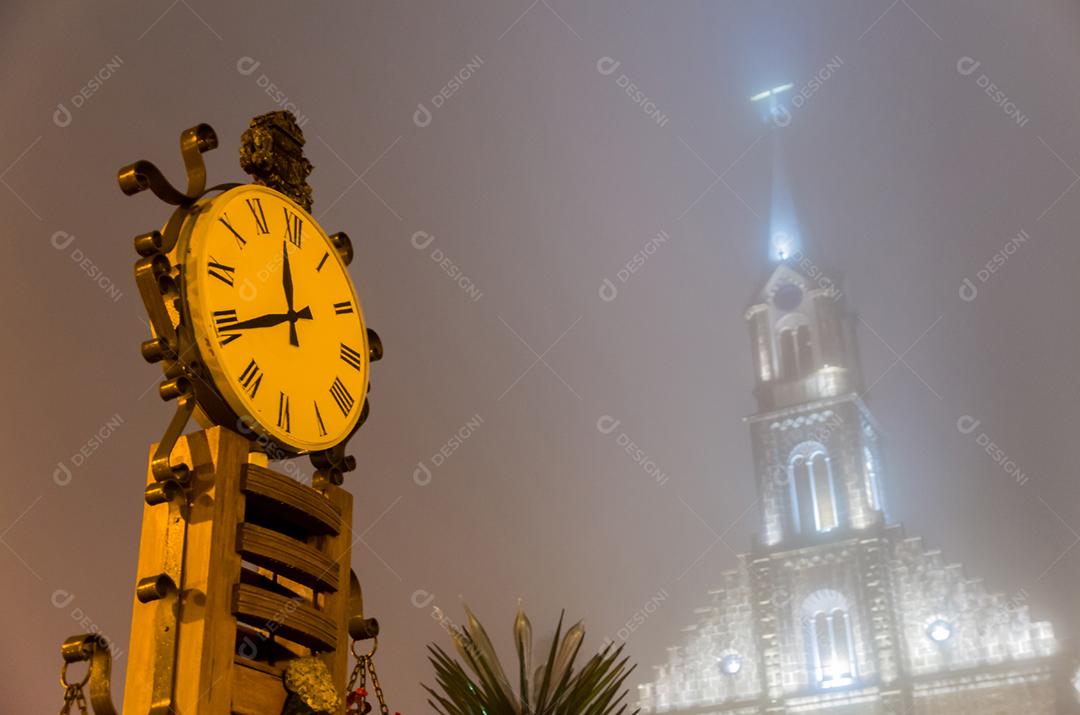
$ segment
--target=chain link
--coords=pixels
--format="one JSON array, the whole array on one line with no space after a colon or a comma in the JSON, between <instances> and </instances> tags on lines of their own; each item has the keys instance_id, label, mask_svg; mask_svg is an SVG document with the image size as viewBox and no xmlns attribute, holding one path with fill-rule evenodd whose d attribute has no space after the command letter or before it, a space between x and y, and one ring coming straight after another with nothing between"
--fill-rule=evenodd
<instances>
[{"instance_id":1,"label":"chain link","mask_svg":"<svg viewBox=\"0 0 1080 715\"><path fill-rule=\"evenodd\" d=\"M65 686L64 701L60 711L60 715L69 715L72 711L72 705L76 706L82 715L88 715L89 711L83 690L82 683L76 683Z\"/></svg>"},{"instance_id":2,"label":"chain link","mask_svg":"<svg viewBox=\"0 0 1080 715\"><path fill-rule=\"evenodd\" d=\"M82 680L72 683L68 681L67 674L68 662L65 661L61 668L59 681L64 690L64 700L59 715L69 715L74 704L82 715L88 715L89 711L83 688L89 680L91 672L89 666Z\"/></svg>"},{"instance_id":3,"label":"chain link","mask_svg":"<svg viewBox=\"0 0 1080 715\"><path fill-rule=\"evenodd\" d=\"M380 685L378 677L375 670L373 661L370 655L367 659L371 677L372 683L376 693L380 708L381 715L389 715L389 711L384 698L383 692Z\"/></svg>"},{"instance_id":4,"label":"chain link","mask_svg":"<svg viewBox=\"0 0 1080 715\"><path fill-rule=\"evenodd\" d=\"M351 707L347 711L347 715L364 715L371 711L371 705L367 702L368 696L366 687L369 674L375 691L381 715L389 715L389 710L376 672L372 655L377 647L377 641L370 653L360 654L356 652L356 641L354 641L353 651L357 658L356 664L352 672L348 683L347 690L349 697L355 697Z\"/></svg>"}]
</instances>

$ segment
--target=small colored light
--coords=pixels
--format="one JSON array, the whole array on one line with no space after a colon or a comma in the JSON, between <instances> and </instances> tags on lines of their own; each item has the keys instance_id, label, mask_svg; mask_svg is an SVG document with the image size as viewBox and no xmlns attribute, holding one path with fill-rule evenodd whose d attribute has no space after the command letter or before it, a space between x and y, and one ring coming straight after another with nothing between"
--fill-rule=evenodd
<instances>
[{"instance_id":1,"label":"small colored light","mask_svg":"<svg viewBox=\"0 0 1080 715\"><path fill-rule=\"evenodd\" d=\"M751 97L751 101L755 102L768 97L771 96L772 92L771 90L766 90L755 95Z\"/></svg>"},{"instance_id":2,"label":"small colored light","mask_svg":"<svg viewBox=\"0 0 1080 715\"><path fill-rule=\"evenodd\" d=\"M775 95L793 88L793 83L787 83L770 90L771 94Z\"/></svg>"},{"instance_id":3,"label":"small colored light","mask_svg":"<svg viewBox=\"0 0 1080 715\"><path fill-rule=\"evenodd\" d=\"M730 676L736 675L741 670L742 662L741 656L737 654L728 654L722 658L720 666L723 673Z\"/></svg>"}]
</instances>

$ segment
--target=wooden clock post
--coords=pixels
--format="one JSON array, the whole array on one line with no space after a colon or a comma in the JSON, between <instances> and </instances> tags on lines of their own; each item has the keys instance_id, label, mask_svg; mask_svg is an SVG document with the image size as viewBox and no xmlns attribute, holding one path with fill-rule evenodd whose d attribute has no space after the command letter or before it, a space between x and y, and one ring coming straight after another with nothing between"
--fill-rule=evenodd
<instances>
[{"instance_id":1,"label":"wooden clock post","mask_svg":"<svg viewBox=\"0 0 1080 715\"><path fill-rule=\"evenodd\" d=\"M267 468L266 445L252 440L256 435L216 426L180 436L194 408L194 387L167 371L161 390L164 399L178 399L178 412L162 440L150 450L123 708L125 715L265 714L288 712L326 712L309 709L322 695L339 699L332 712L343 713L351 644L378 636L378 623L364 617L359 583L351 569L352 495L340 486L342 474L356 463L340 449L312 458L318 469L311 485ZM255 118L242 140L241 165L259 183L284 193L308 210L312 193L305 180L312 166L302 155L303 137L291 114L276 112ZM89 636L75 636L62 648L65 664L90 660L86 683L96 715L115 712L109 697L108 655L104 643ZM203 193L202 152L217 145L211 129L203 125L185 133L181 140L189 182L187 198ZM165 328L147 298L147 290L161 290L168 311L169 281L140 281L140 266L158 260L146 244L161 246L162 236L135 239L142 258L135 271L158 338L144 343L143 354L153 361ZM379 339L372 333L370 360L382 357ZM351 258L347 237L339 233L333 240ZM163 196L153 185L160 173L142 185ZM146 176L151 170L133 164Z\"/></svg>"}]
</instances>

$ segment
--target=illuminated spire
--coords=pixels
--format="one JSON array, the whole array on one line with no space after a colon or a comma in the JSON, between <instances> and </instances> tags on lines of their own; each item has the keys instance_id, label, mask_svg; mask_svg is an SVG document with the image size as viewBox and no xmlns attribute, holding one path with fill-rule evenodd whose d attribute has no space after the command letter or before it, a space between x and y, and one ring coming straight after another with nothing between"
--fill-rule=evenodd
<instances>
[{"instance_id":1,"label":"illuminated spire","mask_svg":"<svg viewBox=\"0 0 1080 715\"><path fill-rule=\"evenodd\" d=\"M779 96L793 88L791 82L757 93L750 98L752 102L761 107L764 121L775 125L772 138L772 184L768 232L769 240L769 258L773 261L786 261L801 251L801 238L796 214L785 167L777 128L786 126L790 118L789 112L779 101Z\"/></svg>"},{"instance_id":2,"label":"illuminated spire","mask_svg":"<svg viewBox=\"0 0 1080 715\"><path fill-rule=\"evenodd\" d=\"M788 179L778 132L774 132L772 139L772 182L769 221L769 256L771 260L778 261L786 260L801 251L802 243L794 204Z\"/></svg>"}]
</instances>

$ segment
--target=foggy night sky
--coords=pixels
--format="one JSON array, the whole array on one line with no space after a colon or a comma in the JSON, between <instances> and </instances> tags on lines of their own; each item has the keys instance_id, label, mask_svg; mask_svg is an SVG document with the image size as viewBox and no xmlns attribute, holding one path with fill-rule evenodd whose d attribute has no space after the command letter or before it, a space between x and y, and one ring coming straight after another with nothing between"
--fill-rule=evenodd
<instances>
[{"instance_id":1,"label":"foggy night sky","mask_svg":"<svg viewBox=\"0 0 1080 715\"><path fill-rule=\"evenodd\" d=\"M382 633L377 665L393 711L428 712L418 681L434 682L423 645L450 642L430 612L437 605L460 623L464 596L508 655L516 600L522 596L541 642L562 608L588 625L587 650L599 646L662 589L669 597L628 642L645 680L758 528L749 436L742 418L755 410L745 308L766 275L771 133L779 132L807 254L842 284L850 308L865 320L858 333L871 409L883 427L884 488L892 519L1007 597L1023 592L1035 620L1052 620L1060 638L1077 634L1080 525L1075 451L1080 245L1080 8L1069 2L898 1L653 3L365 3L286 8L283 4L143 3L5 3L0 10L0 77L7 112L0 126L0 208L4 221L4 489L0 517L0 572L3 582L5 713L56 708L60 642L86 629L71 616L78 608L126 653L148 444L159 439L174 409L155 397L161 370L138 357L147 328L131 274L133 236L161 225L170 213L150 192L129 199L116 188L116 168L143 157L180 182L179 132L202 121L216 128L222 146L206 155L211 184L242 180L236 145L251 116L279 108L258 84L263 74L303 115L317 217L328 231L346 230L357 252L351 270L369 324L382 336L386 358L373 366L372 417L351 444L360 466L345 482L356 496L354 564ZM835 57L842 62L780 129L762 122L749 96L787 81L799 89ZM612 415L669 478L661 486L595 426L601 415ZM482 425L419 487L413 472L477 414ZM477 56L483 62L422 128L413 114ZM52 476L116 414L123 422L60 487ZM671 236L625 284L615 275L661 229ZM1029 479L1019 486L974 440L987 433ZM1021 229L1030 237L984 284L976 275ZM437 247L483 294L475 301L429 257ZM623 74L669 119L660 127L617 84ZM77 109L70 100L114 56L121 66ZM76 248L123 294L116 302L70 257ZM978 85L985 74L1028 120L1021 126ZM960 434L955 424L965 414L982 421L975 435ZM620 289L611 303L597 295L606 277ZM966 277L980 289L971 303L957 294ZM436 236L424 251L410 243L418 230ZM114 664L113 687L122 691L125 657ZM53 121L59 102L72 110L67 127ZM63 251L50 241L59 230L76 237ZM611 76L596 69L605 56L622 63ZM956 70L965 56L982 63L970 76ZM50 603L58 589L75 595L64 609ZM261 63L250 75L236 69L242 57Z\"/></svg>"}]
</instances>

